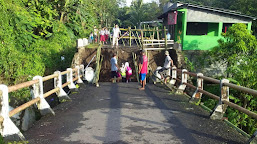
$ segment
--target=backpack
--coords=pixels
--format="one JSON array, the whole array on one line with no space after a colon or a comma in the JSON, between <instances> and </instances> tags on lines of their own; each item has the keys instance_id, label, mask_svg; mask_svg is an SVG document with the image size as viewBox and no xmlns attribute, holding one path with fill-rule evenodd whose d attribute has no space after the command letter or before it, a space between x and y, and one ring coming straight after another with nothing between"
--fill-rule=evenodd
<instances>
[{"instance_id":1,"label":"backpack","mask_svg":"<svg viewBox=\"0 0 257 144\"><path fill-rule=\"evenodd\" d=\"M129 67L127 67L127 71L129 76L132 75L132 69Z\"/></svg>"}]
</instances>

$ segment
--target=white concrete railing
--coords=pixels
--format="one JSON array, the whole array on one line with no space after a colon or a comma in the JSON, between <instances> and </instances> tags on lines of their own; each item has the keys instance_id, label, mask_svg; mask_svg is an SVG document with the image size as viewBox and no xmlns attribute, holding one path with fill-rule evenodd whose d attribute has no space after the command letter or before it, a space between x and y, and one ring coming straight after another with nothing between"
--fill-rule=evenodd
<instances>
[{"instance_id":1,"label":"white concrete railing","mask_svg":"<svg viewBox=\"0 0 257 144\"><path fill-rule=\"evenodd\" d=\"M174 44L174 40L165 40L149 39L144 39L143 42L144 49L149 50L156 50L165 49L166 45L167 47L167 49L173 48L172 47Z\"/></svg>"},{"instance_id":2,"label":"white concrete railing","mask_svg":"<svg viewBox=\"0 0 257 144\"><path fill-rule=\"evenodd\" d=\"M77 48L83 47L89 45L88 39L86 38L82 38L84 39L78 39L77 42Z\"/></svg>"},{"instance_id":3,"label":"white concrete railing","mask_svg":"<svg viewBox=\"0 0 257 144\"><path fill-rule=\"evenodd\" d=\"M47 77L37 76L33 77L33 80L12 86L8 86L1 84L0 87L0 100L1 104L0 123L0 132L3 137L9 139L13 140L13 139L17 140L17 137L22 140L26 140L20 131L12 121L10 118L11 117L18 113L35 104L40 111L41 115L51 114L55 115L54 111L53 111L48 103L45 99L47 97L55 93L59 98L60 100L65 99L71 99L63 89L64 87L68 86L69 89L76 89L76 87L73 81L77 81L77 83L83 83L81 77L85 77L84 69L84 65L79 65L81 66L77 66L74 68L69 68L65 71L64 72L56 71L53 75L45 76ZM24 104L10 111L9 110L9 93L24 88L30 87L31 85L32 87L32 100L31 100ZM43 93L44 85L43 87L43 82L44 82L51 79L54 79L54 89L51 90L45 93ZM62 83L62 75L66 75L67 77L67 82L63 84Z\"/></svg>"},{"instance_id":4,"label":"white concrete railing","mask_svg":"<svg viewBox=\"0 0 257 144\"><path fill-rule=\"evenodd\" d=\"M169 83L172 86L176 87L176 82L178 85L176 92L177 93L184 93L186 87L191 87L189 88L195 89L195 91L191 97L190 101L196 104L200 104L201 100L202 94L204 94L220 102L218 102L218 103L212 112L210 116L210 118L215 120L217 119L222 120L224 115L228 106L237 110L257 120L257 113L256 113L238 105L230 101L229 96L229 89L231 88L250 94L254 96L257 96L257 90L255 90L230 83L228 79L217 80L217 79L212 78L204 76L203 75L202 73L195 73L189 72L185 69L182 70L175 67L170 68L172 69L171 76L169 76L171 79ZM203 80L208 81L220 85L220 96L215 95L204 90L203 87ZM197 84L196 86L192 85L187 82L189 76L198 78L197 79ZM248 142L249 143L255 139L257 139L257 130L251 137ZM181 74L181 78L180 80L177 76L177 72ZM154 76L158 78L153 72L152 72Z\"/></svg>"}]
</instances>

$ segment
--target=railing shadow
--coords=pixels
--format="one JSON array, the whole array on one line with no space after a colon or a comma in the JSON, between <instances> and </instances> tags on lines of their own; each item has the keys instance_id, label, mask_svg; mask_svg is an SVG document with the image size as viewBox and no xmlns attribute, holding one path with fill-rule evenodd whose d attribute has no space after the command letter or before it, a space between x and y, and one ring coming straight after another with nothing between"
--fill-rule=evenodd
<instances>
[{"instance_id":1,"label":"railing shadow","mask_svg":"<svg viewBox=\"0 0 257 144\"><path fill-rule=\"evenodd\" d=\"M200 114L197 113L199 112L194 113L189 111L185 111L178 108L169 108L163 101L163 100L167 100L177 102L187 102L182 100L177 100L169 98L169 99L166 98L164 99L159 96L155 95L149 87L150 86L146 86L146 88L145 93L155 102L156 106L157 107L158 107L169 122L170 124L175 125L174 132L174 133L179 139L183 140L183 143L188 143L192 144L195 143L199 143L199 141L192 135L197 135L200 137L205 137L209 139L212 139L216 141L222 142L233 143L238 144L239 142L219 136L217 136L205 133L202 131L197 130L189 128L188 128L182 123L185 123L185 121L182 122L180 119L175 116L176 117L169 117L165 116L165 110L177 111L177 112L188 115L188 114L194 116L201 118L203 121L203 119L208 120L209 118L210 117ZM218 121L217 124L218 126Z\"/></svg>"}]
</instances>

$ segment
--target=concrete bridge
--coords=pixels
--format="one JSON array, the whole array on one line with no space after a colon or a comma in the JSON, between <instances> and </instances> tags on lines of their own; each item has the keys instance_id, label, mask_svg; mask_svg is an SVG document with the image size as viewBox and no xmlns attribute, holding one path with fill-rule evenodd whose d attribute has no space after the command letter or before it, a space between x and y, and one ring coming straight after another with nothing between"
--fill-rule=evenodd
<instances>
[{"instance_id":1,"label":"concrete bridge","mask_svg":"<svg viewBox=\"0 0 257 144\"><path fill-rule=\"evenodd\" d=\"M223 122L209 119L209 113L198 106L188 103L189 98L184 95L179 95L173 94L161 84L156 85L148 84L145 91L138 91L139 84L134 82L128 83L100 83L100 87L81 84L78 92L69 96L73 101L60 104L54 109L56 116L47 116L36 122L34 126L23 134L30 143L50 143L55 144L64 143L115 143L119 144L132 143L187 143L189 144L200 143L204 144L209 143L217 144L218 143L243 143L247 141L247 138L243 136Z\"/></svg>"},{"instance_id":2,"label":"concrete bridge","mask_svg":"<svg viewBox=\"0 0 257 144\"><path fill-rule=\"evenodd\" d=\"M251 136L243 132L237 128L233 128L222 120L228 106L246 114L251 117L257 119L257 114L233 103L229 101L229 88L242 91L252 95L257 96L257 91L229 83L226 79L219 80L204 76L200 73L196 74L183 69L172 68L169 83L166 84L156 76L149 65L151 82L147 84L145 91L138 91L139 84L137 82L123 83L98 82L101 68L101 45L96 49L96 56L92 57L96 59L95 75L93 80L93 84L85 84L86 73L84 65L77 65L62 72L58 71L51 75L45 77L35 76L33 80L12 86L0 85L1 106L0 121L0 131L5 140L16 139L26 140L30 143L102 143L205 143L249 143L256 139L257 132ZM23 132L13 123L11 118L20 112L31 107L36 108L43 117L38 122L37 120L28 131ZM8 110L9 104L9 93L14 92L23 88L27 88L31 89L32 99L10 111ZM202 94L219 101L216 107L210 112L204 110L199 104ZM207 81L220 85L220 96L217 96L204 90L203 85L203 81ZM54 93L62 103L52 109L46 99ZM44 92L44 83L53 79L53 89ZM186 87L190 87L193 94L190 97L184 94ZM136 55L133 52L134 72L137 73ZM188 80L189 77L198 79L195 87ZM68 95L64 89L65 87L73 91ZM63 78L67 80L63 83Z\"/></svg>"}]
</instances>

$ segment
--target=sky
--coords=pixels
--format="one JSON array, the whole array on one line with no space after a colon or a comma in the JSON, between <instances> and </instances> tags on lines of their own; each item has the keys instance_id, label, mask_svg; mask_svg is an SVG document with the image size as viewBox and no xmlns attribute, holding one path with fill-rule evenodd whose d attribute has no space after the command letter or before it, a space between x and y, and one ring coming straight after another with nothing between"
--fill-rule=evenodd
<instances>
[{"instance_id":1,"label":"sky","mask_svg":"<svg viewBox=\"0 0 257 144\"><path fill-rule=\"evenodd\" d=\"M149 3L155 1L155 2L159 2L159 0L143 0L144 3ZM127 7L128 6L130 6L132 1L133 0L126 0Z\"/></svg>"}]
</instances>

